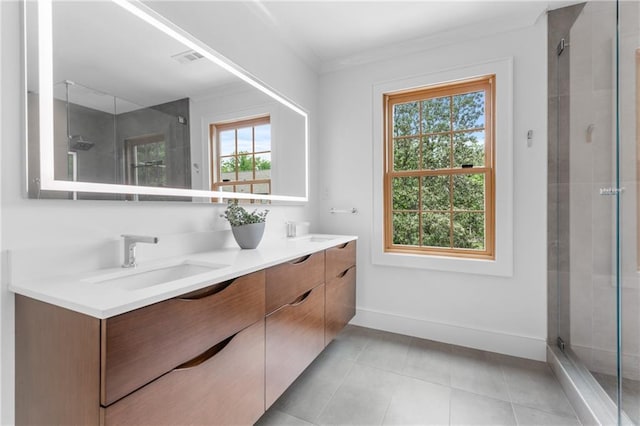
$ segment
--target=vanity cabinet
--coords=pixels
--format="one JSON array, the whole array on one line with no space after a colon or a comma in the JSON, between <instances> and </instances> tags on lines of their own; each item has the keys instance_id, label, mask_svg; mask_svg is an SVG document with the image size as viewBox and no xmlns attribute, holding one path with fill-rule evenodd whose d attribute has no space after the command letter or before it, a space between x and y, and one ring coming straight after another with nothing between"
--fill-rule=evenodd
<instances>
[{"instance_id":1,"label":"vanity cabinet","mask_svg":"<svg viewBox=\"0 0 640 426\"><path fill-rule=\"evenodd\" d=\"M173 298L105 319L99 319L22 295L16 294L16 424L75 424L103 426L145 424L164 425L187 424L234 425L253 424L293 382L352 317L355 311L355 242L351 242Z\"/></svg>"},{"instance_id":2,"label":"vanity cabinet","mask_svg":"<svg viewBox=\"0 0 640 426\"><path fill-rule=\"evenodd\" d=\"M334 247L326 250L326 280L325 289L326 293L325 310L325 343L327 346L355 315L356 287L356 241L354 240L343 245Z\"/></svg>"},{"instance_id":3,"label":"vanity cabinet","mask_svg":"<svg viewBox=\"0 0 640 426\"><path fill-rule=\"evenodd\" d=\"M266 373L265 408L268 409L324 348L324 309L325 253L322 251L296 260L269 268L266 272L266 303L267 307L266 328L266 351L265 355Z\"/></svg>"}]
</instances>

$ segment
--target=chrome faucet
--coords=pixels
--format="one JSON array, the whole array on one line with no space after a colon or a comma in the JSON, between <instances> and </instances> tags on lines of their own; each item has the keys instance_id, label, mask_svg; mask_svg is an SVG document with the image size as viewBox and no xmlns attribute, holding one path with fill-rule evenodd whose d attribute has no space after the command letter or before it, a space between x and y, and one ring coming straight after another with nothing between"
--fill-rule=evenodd
<instances>
[{"instance_id":1,"label":"chrome faucet","mask_svg":"<svg viewBox=\"0 0 640 426\"><path fill-rule=\"evenodd\" d=\"M156 237L143 236L135 235L124 234L120 236L124 238L124 262L122 265L123 268L129 268L136 267L136 243L141 243L158 244L158 238Z\"/></svg>"}]
</instances>

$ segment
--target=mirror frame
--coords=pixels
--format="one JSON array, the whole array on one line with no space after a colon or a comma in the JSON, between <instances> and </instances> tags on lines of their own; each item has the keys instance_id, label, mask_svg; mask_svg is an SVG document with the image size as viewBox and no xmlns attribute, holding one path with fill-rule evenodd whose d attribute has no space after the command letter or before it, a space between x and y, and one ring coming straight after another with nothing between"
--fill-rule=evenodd
<instances>
[{"instance_id":1,"label":"mirror frame","mask_svg":"<svg viewBox=\"0 0 640 426\"><path fill-rule=\"evenodd\" d=\"M309 195L309 120L307 112L269 87L254 76L182 29L138 0L110 0L114 3L189 48L199 53L209 60L303 117L305 122L304 140L305 146L305 194L301 196L279 195L267 195L218 191L111 184L55 180L54 175L54 144L53 137L54 131L53 108L53 27L52 0L37 0L38 50L39 129L40 135L40 189L57 191L97 193L153 195L228 199L239 199L296 202L307 202ZM25 95L27 90L25 83Z\"/></svg>"}]
</instances>

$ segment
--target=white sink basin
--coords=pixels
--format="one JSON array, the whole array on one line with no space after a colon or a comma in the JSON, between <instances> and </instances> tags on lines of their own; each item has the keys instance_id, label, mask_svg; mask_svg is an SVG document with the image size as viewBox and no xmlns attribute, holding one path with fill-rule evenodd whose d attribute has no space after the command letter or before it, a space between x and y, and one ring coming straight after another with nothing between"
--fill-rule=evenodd
<instances>
[{"instance_id":1,"label":"white sink basin","mask_svg":"<svg viewBox=\"0 0 640 426\"><path fill-rule=\"evenodd\" d=\"M339 238L338 236L327 235L321 234L309 234L301 236L292 238L293 241L302 242L325 242L333 240Z\"/></svg>"},{"instance_id":2,"label":"white sink basin","mask_svg":"<svg viewBox=\"0 0 640 426\"><path fill-rule=\"evenodd\" d=\"M228 267L229 265L216 264L201 262L186 261L172 265L165 265L152 268L141 268L127 269L99 276L87 278L84 281L92 284L103 285L126 290L138 290L164 284L207 273L222 268Z\"/></svg>"}]
</instances>

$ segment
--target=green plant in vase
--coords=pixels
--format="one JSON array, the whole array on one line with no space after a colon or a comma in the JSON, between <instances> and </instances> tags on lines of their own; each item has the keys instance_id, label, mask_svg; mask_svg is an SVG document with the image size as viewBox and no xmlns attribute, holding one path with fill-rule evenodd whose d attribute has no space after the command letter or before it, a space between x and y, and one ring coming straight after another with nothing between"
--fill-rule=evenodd
<instances>
[{"instance_id":1,"label":"green plant in vase","mask_svg":"<svg viewBox=\"0 0 640 426\"><path fill-rule=\"evenodd\" d=\"M228 220L231 226L232 232L239 246L244 249L253 249L257 247L261 240L264 233L266 218L269 210L265 210L258 212L256 208L253 212L249 212L243 207L238 204L238 200L230 200L224 212L221 216Z\"/></svg>"}]
</instances>

